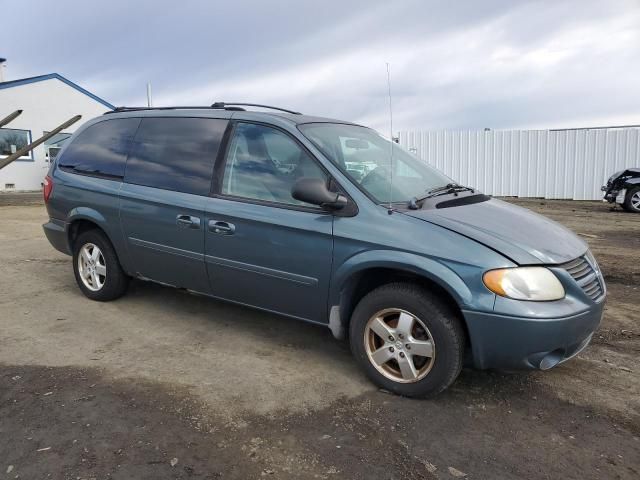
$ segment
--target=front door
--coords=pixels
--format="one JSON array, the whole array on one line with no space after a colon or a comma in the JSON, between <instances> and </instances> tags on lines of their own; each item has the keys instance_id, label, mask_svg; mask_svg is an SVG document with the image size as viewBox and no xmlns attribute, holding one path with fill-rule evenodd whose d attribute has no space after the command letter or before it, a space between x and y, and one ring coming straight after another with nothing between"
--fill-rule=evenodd
<instances>
[{"instance_id":1,"label":"front door","mask_svg":"<svg viewBox=\"0 0 640 480\"><path fill-rule=\"evenodd\" d=\"M205 226L204 217L205 205L210 192L213 167L227 121L223 119L158 117L142 119L127 161L124 181L120 193L120 211L121 223L131 261L137 274L156 281L201 292L209 293L209 284L204 259Z\"/></svg>"},{"instance_id":2,"label":"front door","mask_svg":"<svg viewBox=\"0 0 640 480\"><path fill-rule=\"evenodd\" d=\"M327 299L331 268L333 245L332 231L333 216L316 207L291 198L291 186L300 177L328 178L327 174L303 147L285 132L267 126L240 122L235 125L224 164L220 166L218 194L208 200L205 209L205 259L214 296L308 320L322 322L327 322Z\"/></svg>"}]
</instances>

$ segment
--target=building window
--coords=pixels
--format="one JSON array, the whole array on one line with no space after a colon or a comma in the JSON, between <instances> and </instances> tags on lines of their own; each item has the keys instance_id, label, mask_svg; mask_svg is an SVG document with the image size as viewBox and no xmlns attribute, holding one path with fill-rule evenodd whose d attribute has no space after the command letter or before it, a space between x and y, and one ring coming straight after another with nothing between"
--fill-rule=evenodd
<instances>
[{"instance_id":1,"label":"building window","mask_svg":"<svg viewBox=\"0 0 640 480\"><path fill-rule=\"evenodd\" d=\"M21 148L31 143L31 132L27 130L0 128L0 157L6 157L14 153ZM18 158L17 160L33 160L32 151L31 151L26 154Z\"/></svg>"},{"instance_id":2,"label":"building window","mask_svg":"<svg viewBox=\"0 0 640 480\"><path fill-rule=\"evenodd\" d=\"M46 161L50 163L54 162L58 154L67 140L73 135L69 133L58 133L51 138L45 141L44 144ZM50 132L45 131L44 134L48 134Z\"/></svg>"}]
</instances>

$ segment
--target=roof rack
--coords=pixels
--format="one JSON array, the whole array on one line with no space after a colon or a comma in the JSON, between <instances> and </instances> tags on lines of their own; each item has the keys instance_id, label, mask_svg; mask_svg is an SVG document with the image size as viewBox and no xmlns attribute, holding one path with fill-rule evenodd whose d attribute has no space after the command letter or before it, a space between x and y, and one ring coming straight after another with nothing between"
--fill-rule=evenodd
<instances>
[{"instance_id":1,"label":"roof rack","mask_svg":"<svg viewBox=\"0 0 640 480\"><path fill-rule=\"evenodd\" d=\"M278 107L260 104L249 103L229 102L216 102L211 105L212 108L226 108L230 107L232 108L238 106L244 106L264 108L269 109L276 110L288 113L297 115L301 115L301 113L296 111L291 110Z\"/></svg>"},{"instance_id":2,"label":"roof rack","mask_svg":"<svg viewBox=\"0 0 640 480\"><path fill-rule=\"evenodd\" d=\"M233 111L245 111L245 109L243 108L231 106L227 107L228 106L178 106L156 107L129 107L121 106L113 109L104 113L105 115L114 113L136 111L159 110L191 109L221 109Z\"/></svg>"},{"instance_id":3,"label":"roof rack","mask_svg":"<svg viewBox=\"0 0 640 480\"><path fill-rule=\"evenodd\" d=\"M136 111L157 110L195 109L222 109L230 111L247 111L243 106L271 109L297 115L301 115L302 113L278 107L266 105L249 103L223 102L216 102L209 106L177 106L155 107L129 107L123 106L117 107L112 110L105 112L105 115L113 113Z\"/></svg>"}]
</instances>

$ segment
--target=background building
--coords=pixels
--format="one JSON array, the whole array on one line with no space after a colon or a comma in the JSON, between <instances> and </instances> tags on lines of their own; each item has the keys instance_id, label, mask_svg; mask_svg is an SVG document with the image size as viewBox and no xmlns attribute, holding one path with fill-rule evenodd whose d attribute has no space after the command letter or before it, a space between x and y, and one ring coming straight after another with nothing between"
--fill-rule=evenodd
<instances>
[{"instance_id":1,"label":"background building","mask_svg":"<svg viewBox=\"0 0 640 480\"><path fill-rule=\"evenodd\" d=\"M114 108L111 104L56 73L34 77L0 82L0 119L18 109L24 112L4 128L0 128L0 158L3 158L66 121L75 115L82 115L82 119L63 132L55 136L44 144L37 147L29 154L15 161L0 171L0 191L13 190L36 190L40 188L50 163L65 140L84 122ZM0 72L3 67L0 61Z\"/></svg>"},{"instance_id":2,"label":"background building","mask_svg":"<svg viewBox=\"0 0 640 480\"><path fill-rule=\"evenodd\" d=\"M469 131L402 131L399 135L399 143L407 150L436 167L461 184L475 187L488 195L583 200L602 200L601 187L613 173L632 167L640 167L640 126L623 127L582 128L555 130L499 130Z\"/></svg>"}]
</instances>

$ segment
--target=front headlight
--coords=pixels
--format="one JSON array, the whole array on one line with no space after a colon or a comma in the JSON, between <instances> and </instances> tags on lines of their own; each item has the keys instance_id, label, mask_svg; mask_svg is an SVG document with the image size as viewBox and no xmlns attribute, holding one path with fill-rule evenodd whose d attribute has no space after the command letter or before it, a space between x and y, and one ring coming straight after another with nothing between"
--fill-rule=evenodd
<instances>
[{"instance_id":1,"label":"front headlight","mask_svg":"<svg viewBox=\"0 0 640 480\"><path fill-rule=\"evenodd\" d=\"M519 267L493 270L486 272L483 276L483 281L487 288L498 295L518 300L543 301L549 301L562 299L565 295L565 291L562 285L556 276L548 269L544 267Z\"/></svg>"}]
</instances>

